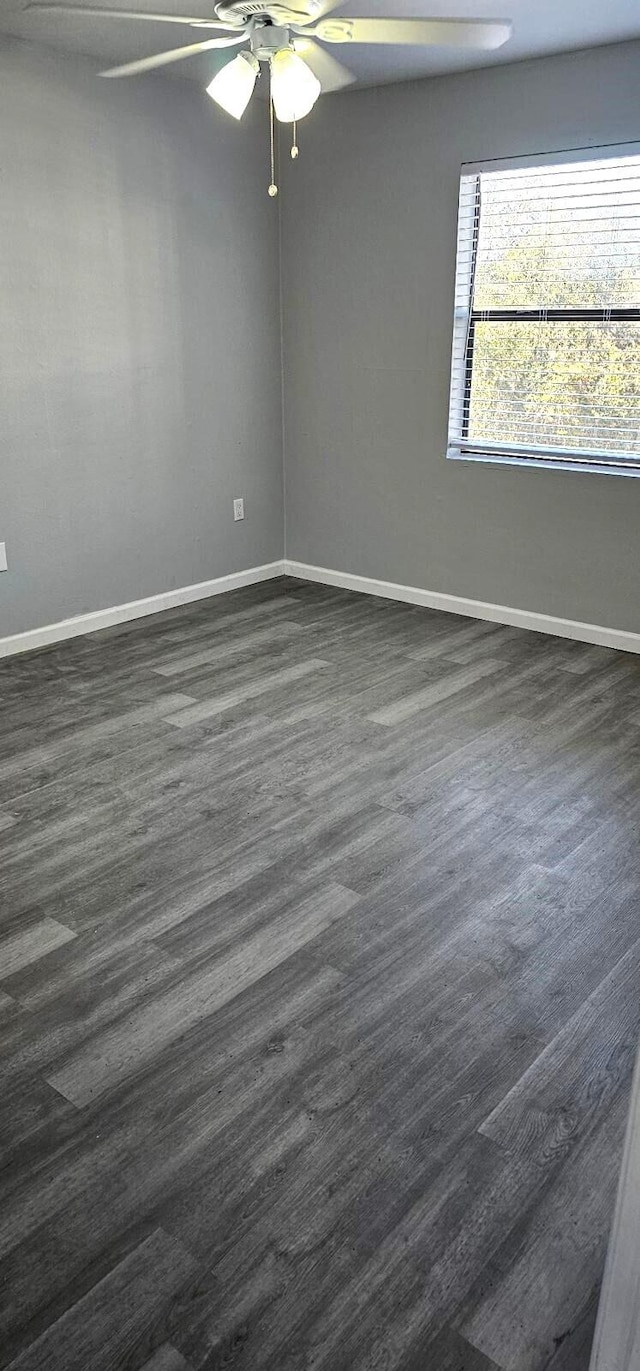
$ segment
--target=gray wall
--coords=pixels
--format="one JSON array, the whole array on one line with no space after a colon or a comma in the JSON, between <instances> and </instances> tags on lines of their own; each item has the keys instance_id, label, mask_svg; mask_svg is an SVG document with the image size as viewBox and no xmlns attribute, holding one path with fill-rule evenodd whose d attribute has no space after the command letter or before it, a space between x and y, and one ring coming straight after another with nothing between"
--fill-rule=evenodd
<instances>
[{"instance_id":1,"label":"gray wall","mask_svg":"<svg viewBox=\"0 0 640 1371\"><path fill-rule=\"evenodd\" d=\"M290 169L282 199L286 392L285 415L287 555L304 562L489 601L640 631L640 479L491 467L445 461L459 168L462 161L640 138L640 42L608 48L371 91L348 92L320 102L301 130L299 162Z\"/></svg>"},{"instance_id":2,"label":"gray wall","mask_svg":"<svg viewBox=\"0 0 640 1371\"><path fill-rule=\"evenodd\" d=\"M95 64L9 41L0 45L0 366L0 540L6 540L10 571L0 575L0 636L270 561L282 555L282 460L277 208L267 199L263 123L228 121L193 83L154 77L114 83L98 80ZM233 524L232 497L245 496L246 521Z\"/></svg>"},{"instance_id":3,"label":"gray wall","mask_svg":"<svg viewBox=\"0 0 640 1371\"><path fill-rule=\"evenodd\" d=\"M0 48L0 338L3 390L0 412L0 538L7 542L10 570L0 576L0 636L276 559L282 554L282 471L277 207L266 197L262 106L240 126L225 120L192 83L155 77L118 84L98 81L95 64L6 41ZM458 175L463 160L640 138L640 43L627 45L377 90L350 92L321 101L301 130L302 158L286 170L282 199L287 553L304 562L640 631L640 480L484 467L445 462ZM245 496L247 519L232 523L232 496Z\"/></svg>"}]
</instances>

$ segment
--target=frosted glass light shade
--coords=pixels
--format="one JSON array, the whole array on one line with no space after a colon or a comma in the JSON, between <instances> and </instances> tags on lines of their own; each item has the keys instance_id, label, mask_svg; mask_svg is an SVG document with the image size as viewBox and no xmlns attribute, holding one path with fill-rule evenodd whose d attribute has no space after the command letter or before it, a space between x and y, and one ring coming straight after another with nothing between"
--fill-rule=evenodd
<instances>
[{"instance_id":1,"label":"frosted glass light shade","mask_svg":"<svg viewBox=\"0 0 640 1371\"><path fill-rule=\"evenodd\" d=\"M287 123L301 119L308 114L321 93L320 82L302 58L288 47L277 51L271 61L271 92L276 115L279 122Z\"/></svg>"},{"instance_id":2,"label":"frosted glass light shade","mask_svg":"<svg viewBox=\"0 0 640 1371\"><path fill-rule=\"evenodd\" d=\"M259 63L252 53L243 53L239 54L219 71L207 88L207 92L214 101L237 120L241 118L251 98L259 71Z\"/></svg>"}]
</instances>

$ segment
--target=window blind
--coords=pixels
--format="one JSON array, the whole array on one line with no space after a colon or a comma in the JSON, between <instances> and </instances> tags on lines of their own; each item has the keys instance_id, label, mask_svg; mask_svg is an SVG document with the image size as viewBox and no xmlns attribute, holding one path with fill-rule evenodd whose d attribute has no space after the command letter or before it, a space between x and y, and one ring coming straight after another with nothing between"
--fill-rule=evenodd
<instances>
[{"instance_id":1,"label":"window blind","mask_svg":"<svg viewBox=\"0 0 640 1371\"><path fill-rule=\"evenodd\" d=\"M449 455L617 468L640 467L640 153L607 158L596 153L584 160L463 171L460 187L453 354L449 425Z\"/></svg>"}]
</instances>

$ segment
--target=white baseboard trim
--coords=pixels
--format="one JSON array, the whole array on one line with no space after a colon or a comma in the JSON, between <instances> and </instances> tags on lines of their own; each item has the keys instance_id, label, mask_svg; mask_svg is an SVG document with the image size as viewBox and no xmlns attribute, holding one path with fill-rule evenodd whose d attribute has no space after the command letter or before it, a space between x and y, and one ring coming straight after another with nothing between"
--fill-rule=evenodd
<instances>
[{"instance_id":1,"label":"white baseboard trim","mask_svg":"<svg viewBox=\"0 0 640 1371\"><path fill-rule=\"evenodd\" d=\"M487 620L640 654L640 633L570 620L539 613L376 579L285 559L120 605L95 611L0 639L0 658L35 649L205 598L211 597L279 576L285 575L470 617Z\"/></svg>"},{"instance_id":2,"label":"white baseboard trim","mask_svg":"<svg viewBox=\"0 0 640 1371\"><path fill-rule=\"evenodd\" d=\"M211 597L282 575L284 565L281 560L252 568L112 607L90 612L25 632L0 638L0 658L43 647L66 639L85 634L205 598Z\"/></svg>"},{"instance_id":3,"label":"white baseboard trim","mask_svg":"<svg viewBox=\"0 0 640 1371\"><path fill-rule=\"evenodd\" d=\"M475 618L486 620L621 650L626 652L640 654L640 633L561 618L550 615L428 590L310 565L286 559L283 564L284 574L329 585Z\"/></svg>"}]
</instances>

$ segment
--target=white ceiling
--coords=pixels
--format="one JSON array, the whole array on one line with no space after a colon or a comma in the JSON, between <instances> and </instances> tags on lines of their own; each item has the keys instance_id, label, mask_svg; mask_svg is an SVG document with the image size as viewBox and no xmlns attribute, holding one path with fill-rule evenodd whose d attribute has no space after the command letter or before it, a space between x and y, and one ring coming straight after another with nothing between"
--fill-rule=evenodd
<instances>
[{"instance_id":1,"label":"white ceiling","mask_svg":"<svg viewBox=\"0 0 640 1371\"><path fill-rule=\"evenodd\" d=\"M513 37L501 50L490 52L421 48L350 45L330 46L329 51L353 70L360 85L374 85L512 61L530 57L626 40L640 37L640 0L344 0L333 13L360 16L444 16L513 19ZM0 31L69 51L96 57L107 65L147 55L198 40L194 30L142 21L110 20L23 12L23 0L0 0ZM135 0L134 8L212 17L214 5L206 0ZM222 61L209 55L164 68L164 74L201 79ZM131 0L85 0L124 8Z\"/></svg>"}]
</instances>

